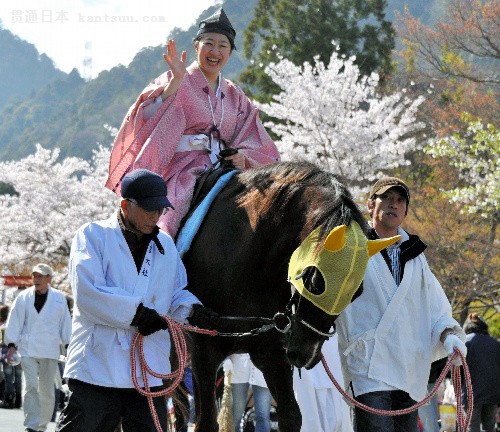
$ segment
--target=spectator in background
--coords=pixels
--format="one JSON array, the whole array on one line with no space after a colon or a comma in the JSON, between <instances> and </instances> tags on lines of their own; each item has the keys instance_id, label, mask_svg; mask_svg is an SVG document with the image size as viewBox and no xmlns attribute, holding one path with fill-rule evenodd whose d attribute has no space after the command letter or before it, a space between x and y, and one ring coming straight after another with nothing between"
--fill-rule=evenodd
<instances>
[{"instance_id":1,"label":"spectator in background","mask_svg":"<svg viewBox=\"0 0 500 432\"><path fill-rule=\"evenodd\" d=\"M6 385L4 371L4 367L6 360L7 347L4 343L4 332L5 326L10 308L8 305L3 305L3 303L0 307L0 407L5 407L5 391Z\"/></svg>"},{"instance_id":2,"label":"spectator in background","mask_svg":"<svg viewBox=\"0 0 500 432\"><path fill-rule=\"evenodd\" d=\"M497 408L500 403L500 343L489 335L488 329L488 325L481 316L476 313L470 313L465 322L463 328L467 336L466 339L467 353L466 360L471 375L473 394L473 412L470 427L468 432L481 432L481 424L483 432L494 432L495 428L495 419ZM467 403L465 391L465 385L462 386L463 391L464 407Z\"/></svg>"},{"instance_id":3,"label":"spectator in background","mask_svg":"<svg viewBox=\"0 0 500 432\"><path fill-rule=\"evenodd\" d=\"M323 364L319 363L310 370L302 369L299 376L298 368L294 368L293 383L296 398L302 413L302 423L301 432L353 432L353 428L349 407L335 387L325 370ZM336 379L341 387L343 385L343 380L338 349L338 338L336 334L323 343L322 351L331 373Z\"/></svg>"},{"instance_id":4,"label":"spectator in background","mask_svg":"<svg viewBox=\"0 0 500 432\"><path fill-rule=\"evenodd\" d=\"M67 346L61 345L61 352L60 359L58 363L58 373L56 374L55 393L55 404L52 419L51 421L55 422L57 415L57 411L61 411L64 407L66 401L67 393L66 388L67 390L67 380L63 379L65 361L66 361L67 350ZM70 314L71 317L73 313L74 300L72 296L66 293L65 296Z\"/></svg>"},{"instance_id":5,"label":"spectator in background","mask_svg":"<svg viewBox=\"0 0 500 432\"><path fill-rule=\"evenodd\" d=\"M4 305L0 310L0 316L1 334L0 341L2 344L2 361L0 367L3 367L4 381L4 394L2 398L2 408L20 408L22 405L22 368L20 364L16 364L7 360L7 352L8 348L4 341L4 337L5 329L10 309L9 305Z\"/></svg>"},{"instance_id":6,"label":"spectator in background","mask_svg":"<svg viewBox=\"0 0 500 432\"><path fill-rule=\"evenodd\" d=\"M268 388L262 373L259 369L255 367L251 361L249 354L233 354L224 361L224 368L226 376L228 371L232 371L231 383L233 402L233 417L235 432L240 432L240 424L246 409L248 400L248 391L251 384L254 404L255 420L255 432L270 432L271 428L270 419L270 415L272 396Z\"/></svg>"},{"instance_id":7,"label":"spectator in background","mask_svg":"<svg viewBox=\"0 0 500 432\"><path fill-rule=\"evenodd\" d=\"M423 428L423 432L440 432L439 415L438 394L436 393L429 401L429 402L419 408L418 412ZM438 379L447 362L447 357L436 361L431 364L431 369L428 382L427 391L429 393L433 390Z\"/></svg>"},{"instance_id":8,"label":"spectator in background","mask_svg":"<svg viewBox=\"0 0 500 432\"><path fill-rule=\"evenodd\" d=\"M25 285L21 285L17 287L17 290L12 293L12 302L14 301L19 294L28 288L29 287Z\"/></svg>"},{"instance_id":9,"label":"spectator in background","mask_svg":"<svg viewBox=\"0 0 500 432\"><path fill-rule=\"evenodd\" d=\"M23 402L25 421L24 419L25 432L45 431L52 416L55 398L54 384L57 371L61 344L68 344L71 332L71 319L64 294L50 286L53 270L49 265L41 263L33 267L32 275L34 286L25 290L17 296L12 306L5 333L5 338L9 348L7 357L12 356L17 349L21 357L21 362L25 383Z\"/></svg>"}]
</instances>

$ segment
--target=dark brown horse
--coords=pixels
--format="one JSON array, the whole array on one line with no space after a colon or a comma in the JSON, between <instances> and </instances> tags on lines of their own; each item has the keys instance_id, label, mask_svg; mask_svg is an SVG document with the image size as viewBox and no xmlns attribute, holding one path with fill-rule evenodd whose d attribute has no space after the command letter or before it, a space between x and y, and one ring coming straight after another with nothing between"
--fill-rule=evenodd
<instances>
[{"instance_id":1,"label":"dark brown horse","mask_svg":"<svg viewBox=\"0 0 500 432\"><path fill-rule=\"evenodd\" d=\"M327 313L291 288L288 273L289 262L293 253L312 232L319 227L318 249L333 229L340 225L357 225L360 233L365 225L363 217L349 192L336 176L306 162L288 163L283 162L243 172L234 176L214 201L200 229L184 259L188 274L188 288L207 306L224 316L273 318L279 311L286 324L278 325L284 332L272 328L254 335L213 337L193 333L191 350L198 432L213 432L218 430L214 390L217 370L221 362L229 355L236 352L248 352L253 362L263 373L269 388L276 402L280 432L299 432L301 427L301 414L292 389L292 366L311 368L320 361L322 345L331 329L337 314ZM305 288L313 294L321 294L325 289L325 282L320 271L313 267L308 267L296 278L302 278ZM243 333L262 325L258 320L238 320L222 319L218 331L228 333ZM362 281L360 277L346 295L349 302ZM367 258L360 264L363 275Z\"/></svg>"}]
</instances>

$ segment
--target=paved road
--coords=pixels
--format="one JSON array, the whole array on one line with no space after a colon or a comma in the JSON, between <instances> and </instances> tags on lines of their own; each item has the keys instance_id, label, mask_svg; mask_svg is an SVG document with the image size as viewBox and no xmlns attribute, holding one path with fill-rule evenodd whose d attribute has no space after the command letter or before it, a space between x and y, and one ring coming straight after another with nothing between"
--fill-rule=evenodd
<instances>
[{"instance_id":1,"label":"paved road","mask_svg":"<svg viewBox=\"0 0 500 432\"><path fill-rule=\"evenodd\" d=\"M6 409L0 408L0 432L24 432L23 422L24 420L23 409ZM47 432L55 432L55 423L52 422L48 424ZM194 432L194 427L190 426L187 432Z\"/></svg>"},{"instance_id":2,"label":"paved road","mask_svg":"<svg viewBox=\"0 0 500 432\"><path fill-rule=\"evenodd\" d=\"M10 409L0 408L0 431L5 432L24 432L23 422L24 420L23 409ZM55 432L55 423L49 423L47 430L47 432Z\"/></svg>"}]
</instances>

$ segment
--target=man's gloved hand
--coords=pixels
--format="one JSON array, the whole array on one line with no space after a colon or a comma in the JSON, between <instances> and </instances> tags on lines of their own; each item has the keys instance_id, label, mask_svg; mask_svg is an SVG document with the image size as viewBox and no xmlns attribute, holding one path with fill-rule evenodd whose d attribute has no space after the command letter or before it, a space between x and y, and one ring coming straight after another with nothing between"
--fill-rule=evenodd
<instances>
[{"instance_id":1,"label":"man's gloved hand","mask_svg":"<svg viewBox=\"0 0 500 432\"><path fill-rule=\"evenodd\" d=\"M160 316L156 310L146 307L141 303L140 303L137 309L137 311L131 323L132 326L137 326L139 331L143 336L147 336L160 330L164 330L168 329L167 322Z\"/></svg>"},{"instance_id":2,"label":"man's gloved hand","mask_svg":"<svg viewBox=\"0 0 500 432\"><path fill-rule=\"evenodd\" d=\"M199 328L211 330L215 329L218 325L220 321L220 315L211 309L200 304L193 304L192 308L192 312L188 320L190 324Z\"/></svg>"},{"instance_id":3,"label":"man's gloved hand","mask_svg":"<svg viewBox=\"0 0 500 432\"><path fill-rule=\"evenodd\" d=\"M443 343L444 347L448 354L449 359L454 353L456 347L463 355L465 357L467 353L467 349L466 346L457 335L453 334L448 334L445 339ZM462 357L458 356L454 359L453 364L456 366L460 366L462 363L461 358Z\"/></svg>"}]
</instances>

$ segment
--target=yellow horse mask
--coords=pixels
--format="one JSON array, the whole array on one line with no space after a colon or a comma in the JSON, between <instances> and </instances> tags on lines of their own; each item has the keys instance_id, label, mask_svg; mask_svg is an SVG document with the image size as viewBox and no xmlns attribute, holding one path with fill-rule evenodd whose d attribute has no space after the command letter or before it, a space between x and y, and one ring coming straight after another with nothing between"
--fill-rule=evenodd
<instances>
[{"instance_id":1,"label":"yellow horse mask","mask_svg":"<svg viewBox=\"0 0 500 432\"><path fill-rule=\"evenodd\" d=\"M289 280L302 296L306 298L323 311L330 315L338 315L346 308L363 280L369 258L388 246L398 241L401 236L375 240L367 240L361 228L356 222L352 222L350 226L342 225L335 227L328 235L322 247L318 252L319 233L321 227L316 228L301 244L293 253L290 260L288 274ZM309 266L317 268L324 278L325 286L325 291L319 294L314 294L307 290L303 282L302 275Z\"/></svg>"}]
</instances>

